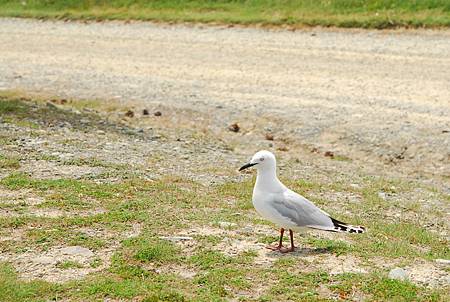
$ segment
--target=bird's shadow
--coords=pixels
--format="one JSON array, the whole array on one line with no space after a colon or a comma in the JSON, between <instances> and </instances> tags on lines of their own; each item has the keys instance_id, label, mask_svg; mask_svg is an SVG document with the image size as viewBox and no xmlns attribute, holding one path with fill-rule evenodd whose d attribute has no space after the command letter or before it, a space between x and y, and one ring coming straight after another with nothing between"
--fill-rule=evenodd
<instances>
[{"instance_id":1,"label":"bird's shadow","mask_svg":"<svg viewBox=\"0 0 450 302\"><path fill-rule=\"evenodd\" d=\"M269 249L266 255L271 258L292 257L301 257L318 255L325 254L331 254L332 252L330 248L306 248L296 247L294 251L293 252L283 253L279 251L270 251Z\"/></svg>"}]
</instances>

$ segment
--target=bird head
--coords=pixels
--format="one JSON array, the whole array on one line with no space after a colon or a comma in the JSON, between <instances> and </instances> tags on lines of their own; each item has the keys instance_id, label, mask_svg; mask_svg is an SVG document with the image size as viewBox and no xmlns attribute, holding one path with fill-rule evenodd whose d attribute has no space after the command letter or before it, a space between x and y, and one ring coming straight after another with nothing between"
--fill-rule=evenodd
<instances>
[{"instance_id":1,"label":"bird head","mask_svg":"<svg viewBox=\"0 0 450 302\"><path fill-rule=\"evenodd\" d=\"M250 162L242 166L239 170L240 171L241 171L255 165L259 172L267 169L275 169L276 165L276 161L275 157L271 152L264 150L263 150L254 154Z\"/></svg>"}]
</instances>

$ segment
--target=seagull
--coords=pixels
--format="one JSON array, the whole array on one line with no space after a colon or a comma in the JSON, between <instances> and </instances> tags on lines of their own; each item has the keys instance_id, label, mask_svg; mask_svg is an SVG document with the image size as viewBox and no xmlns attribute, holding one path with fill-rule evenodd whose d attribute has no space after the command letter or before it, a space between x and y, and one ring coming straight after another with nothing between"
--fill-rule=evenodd
<instances>
[{"instance_id":1,"label":"seagull","mask_svg":"<svg viewBox=\"0 0 450 302\"><path fill-rule=\"evenodd\" d=\"M253 191L252 202L257 212L264 218L281 227L279 244L274 246L270 245L267 248L274 251L278 251L282 253L293 252L295 249L293 237L293 231L299 231L305 228L309 228L335 232L360 233L365 232L365 228L361 226L353 226L335 219L312 203L311 201L291 190L281 183L277 177L276 170L276 158L271 152L263 150L256 153L252 158L250 162L242 166L239 171L255 166L257 169L257 176L255 185ZM283 237L285 229L289 229L290 241L290 249L283 246Z\"/></svg>"}]
</instances>

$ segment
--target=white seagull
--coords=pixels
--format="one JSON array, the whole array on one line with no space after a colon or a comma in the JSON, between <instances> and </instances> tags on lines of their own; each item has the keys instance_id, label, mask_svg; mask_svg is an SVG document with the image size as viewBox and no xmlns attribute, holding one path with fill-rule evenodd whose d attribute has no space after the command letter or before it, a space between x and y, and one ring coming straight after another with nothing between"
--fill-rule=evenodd
<instances>
[{"instance_id":1,"label":"white seagull","mask_svg":"<svg viewBox=\"0 0 450 302\"><path fill-rule=\"evenodd\" d=\"M283 253L289 252L293 252L295 248L293 240L293 230L298 231L304 228L310 228L335 232L362 233L366 230L361 226L352 226L335 219L312 203L311 201L289 189L278 180L276 173L276 161L275 157L271 152L263 150L258 152L252 157L251 161L240 168L239 172L253 166L257 167L257 177L253 192L252 201L257 212L264 218L281 227L279 244L274 246L267 246L268 249L279 251ZM282 242L285 229L289 230L291 244L290 248L283 247Z\"/></svg>"}]
</instances>

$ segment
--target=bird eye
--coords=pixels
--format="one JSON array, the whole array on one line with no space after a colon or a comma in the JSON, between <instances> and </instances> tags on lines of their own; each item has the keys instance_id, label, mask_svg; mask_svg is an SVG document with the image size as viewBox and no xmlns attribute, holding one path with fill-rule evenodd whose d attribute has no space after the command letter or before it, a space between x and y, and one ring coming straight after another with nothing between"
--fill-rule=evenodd
<instances>
[{"instance_id":1,"label":"bird eye","mask_svg":"<svg viewBox=\"0 0 450 302\"><path fill-rule=\"evenodd\" d=\"M264 161L264 157L261 157L260 160L261 162Z\"/></svg>"}]
</instances>

